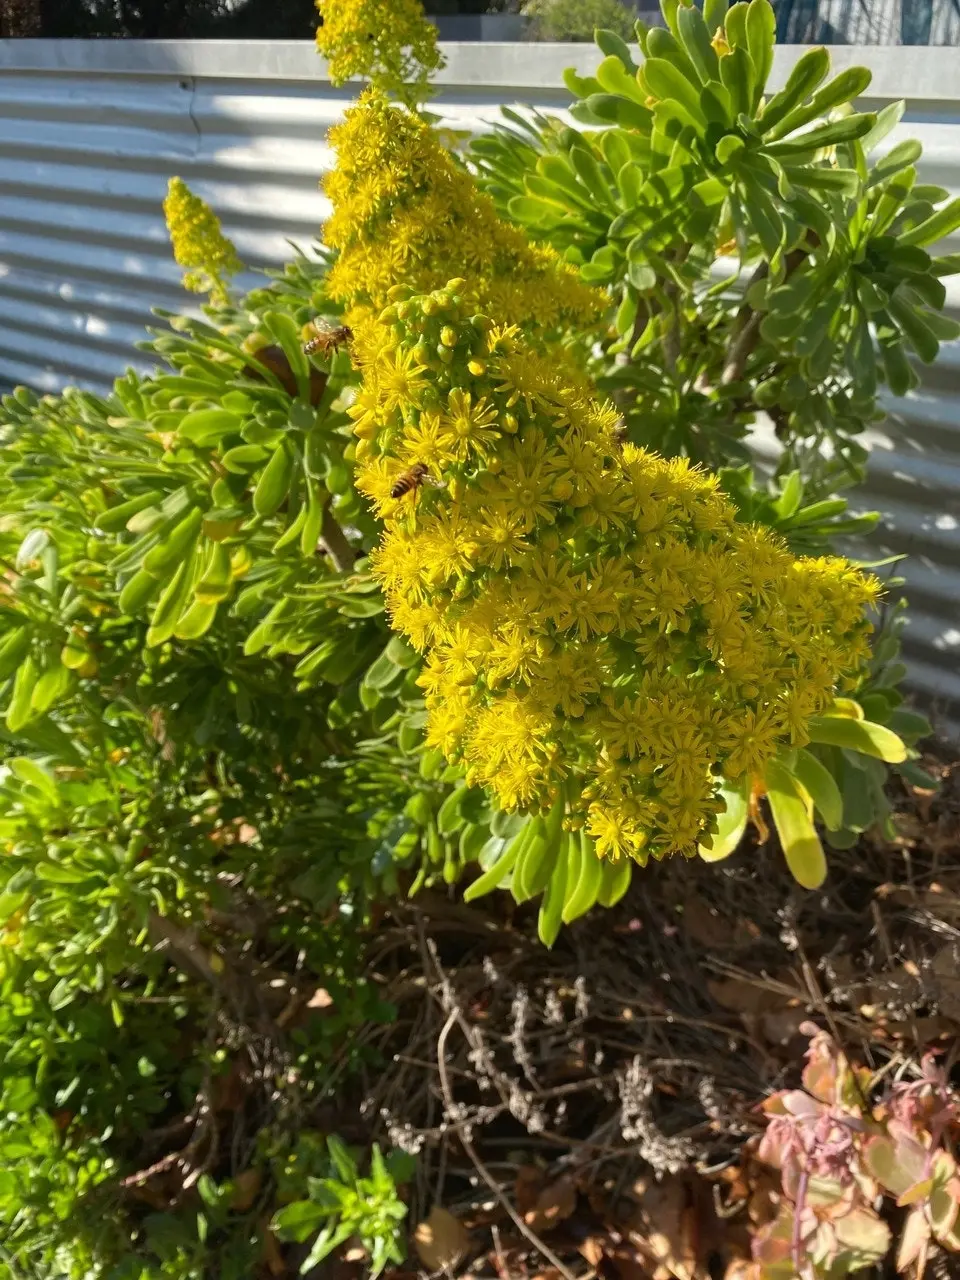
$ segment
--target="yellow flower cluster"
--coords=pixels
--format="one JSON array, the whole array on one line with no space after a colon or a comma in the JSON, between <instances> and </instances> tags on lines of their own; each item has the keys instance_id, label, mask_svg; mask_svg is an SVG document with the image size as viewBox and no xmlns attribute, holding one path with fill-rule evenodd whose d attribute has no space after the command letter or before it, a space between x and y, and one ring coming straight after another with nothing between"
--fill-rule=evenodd
<instances>
[{"instance_id":1,"label":"yellow flower cluster","mask_svg":"<svg viewBox=\"0 0 960 1280\"><path fill-rule=\"evenodd\" d=\"M543 331L594 326L608 303L603 293L582 284L574 270L562 262L551 248L532 245L522 231L500 220L490 199L479 192L469 175L458 168L432 129L415 115L393 106L377 91L368 91L330 136L339 156L336 168L323 183L334 209L323 234L328 245L340 252L327 280L331 297L349 307L348 324L361 334L385 306L390 288L402 282L421 292L440 287L454 275L466 275L485 308L509 322Z\"/></svg>"},{"instance_id":2,"label":"yellow flower cluster","mask_svg":"<svg viewBox=\"0 0 960 1280\"><path fill-rule=\"evenodd\" d=\"M564 787L576 823L582 816L601 856L636 858L693 852L719 810L718 779L758 774L781 748L805 742L808 719L825 708L868 654L866 607L876 599L880 584L840 558L797 559L770 530L740 522L714 476L617 441L617 414L525 343L516 327L492 325L455 281L423 297L399 287L381 317L382 342L364 370L364 386L353 408L360 485L386 526L373 562L394 624L428 659L421 679L429 714L428 743L466 764L468 781L492 788L503 807L545 809Z\"/></svg>"},{"instance_id":3,"label":"yellow flower cluster","mask_svg":"<svg viewBox=\"0 0 960 1280\"><path fill-rule=\"evenodd\" d=\"M242 266L232 242L223 234L219 220L207 204L192 192L182 179L173 176L170 181L163 208L176 262L188 270L183 278L184 287L193 292L208 293L214 305L224 305L228 300L228 279L241 270Z\"/></svg>"},{"instance_id":4,"label":"yellow flower cluster","mask_svg":"<svg viewBox=\"0 0 960 1280\"><path fill-rule=\"evenodd\" d=\"M429 94L429 77L444 64L437 45L437 28L426 20L420 0L315 0L322 21L317 33L318 50L328 60L330 77L336 86L355 76L367 77L382 90L413 107Z\"/></svg>"}]
</instances>

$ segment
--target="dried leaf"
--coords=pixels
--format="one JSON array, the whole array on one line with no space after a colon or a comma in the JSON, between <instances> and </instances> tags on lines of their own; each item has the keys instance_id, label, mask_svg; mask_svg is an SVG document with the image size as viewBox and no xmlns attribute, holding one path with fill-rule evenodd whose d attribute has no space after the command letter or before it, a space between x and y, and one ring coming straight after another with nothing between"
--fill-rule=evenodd
<instances>
[{"instance_id":1,"label":"dried leaf","mask_svg":"<svg viewBox=\"0 0 960 1280\"><path fill-rule=\"evenodd\" d=\"M602 1222L608 1222L612 1219L610 1200L607 1190L588 1178L585 1186L582 1181L579 1187L580 1195L585 1195L591 1212Z\"/></svg>"},{"instance_id":2,"label":"dried leaf","mask_svg":"<svg viewBox=\"0 0 960 1280\"><path fill-rule=\"evenodd\" d=\"M665 1269L665 1274L678 1280L700 1280L708 1274L699 1265L698 1251L699 1229L695 1207L691 1202L688 1186L683 1178L675 1177L651 1186L644 1195L640 1212L632 1221L631 1239L645 1249L653 1259Z\"/></svg>"},{"instance_id":3,"label":"dried leaf","mask_svg":"<svg viewBox=\"0 0 960 1280\"><path fill-rule=\"evenodd\" d=\"M774 1220L778 1213L779 1197L773 1188L768 1185L757 1185L751 1194L747 1207L747 1214L749 1222L756 1228L762 1227Z\"/></svg>"},{"instance_id":4,"label":"dried leaf","mask_svg":"<svg viewBox=\"0 0 960 1280\"><path fill-rule=\"evenodd\" d=\"M265 1218L261 1220L262 1255L263 1261L270 1275L274 1277L282 1277L287 1275L287 1269L282 1249L276 1237L269 1227L269 1220Z\"/></svg>"},{"instance_id":5,"label":"dried leaf","mask_svg":"<svg viewBox=\"0 0 960 1280\"><path fill-rule=\"evenodd\" d=\"M808 1016L803 1008L787 1008L780 1011L763 1013L759 1020L759 1029L765 1041L772 1046L785 1046L798 1035L801 1025Z\"/></svg>"},{"instance_id":6,"label":"dried leaf","mask_svg":"<svg viewBox=\"0 0 960 1280\"><path fill-rule=\"evenodd\" d=\"M246 1073L239 1063L233 1062L226 1073L214 1079L211 1099L213 1108L217 1112L234 1112L240 1110L246 1102L248 1091Z\"/></svg>"},{"instance_id":7,"label":"dried leaf","mask_svg":"<svg viewBox=\"0 0 960 1280\"><path fill-rule=\"evenodd\" d=\"M417 1226L413 1235L414 1247L423 1266L430 1272L455 1268L471 1248L469 1234L457 1218L442 1206L434 1206L427 1219Z\"/></svg>"},{"instance_id":8,"label":"dried leaf","mask_svg":"<svg viewBox=\"0 0 960 1280\"><path fill-rule=\"evenodd\" d=\"M576 1246L581 1255L594 1270L598 1268L604 1256L605 1251L603 1238L595 1235L589 1235Z\"/></svg>"},{"instance_id":9,"label":"dried leaf","mask_svg":"<svg viewBox=\"0 0 960 1280\"><path fill-rule=\"evenodd\" d=\"M730 923L696 893L690 893L684 903L682 921L684 930L689 940L698 945L710 949L727 949L736 941Z\"/></svg>"},{"instance_id":10,"label":"dried leaf","mask_svg":"<svg viewBox=\"0 0 960 1280\"><path fill-rule=\"evenodd\" d=\"M569 1177L562 1177L542 1189L533 1208L524 1214L524 1220L537 1233L548 1231L572 1215L576 1207L577 1195L574 1181Z\"/></svg>"},{"instance_id":11,"label":"dried leaf","mask_svg":"<svg viewBox=\"0 0 960 1280\"><path fill-rule=\"evenodd\" d=\"M521 1165L517 1172L514 1189L514 1203L522 1216L533 1210L543 1186L543 1172L534 1165Z\"/></svg>"},{"instance_id":12,"label":"dried leaf","mask_svg":"<svg viewBox=\"0 0 960 1280\"><path fill-rule=\"evenodd\" d=\"M639 1254L635 1248L624 1245L616 1248L606 1256L611 1267L618 1280L650 1280L651 1270L647 1260Z\"/></svg>"},{"instance_id":13,"label":"dried leaf","mask_svg":"<svg viewBox=\"0 0 960 1280\"><path fill-rule=\"evenodd\" d=\"M251 1168L243 1171L235 1177L233 1192L230 1199L230 1206L233 1211L241 1213L249 1212L253 1205L262 1186L263 1177L261 1169Z\"/></svg>"},{"instance_id":14,"label":"dried leaf","mask_svg":"<svg viewBox=\"0 0 960 1280\"><path fill-rule=\"evenodd\" d=\"M757 1274L757 1266L751 1259L743 1258L731 1259L724 1271L723 1280L756 1280Z\"/></svg>"},{"instance_id":15,"label":"dried leaf","mask_svg":"<svg viewBox=\"0 0 960 1280\"><path fill-rule=\"evenodd\" d=\"M770 991L748 980L734 977L722 980L708 980L706 985L711 996L723 1008L735 1013L757 1015L768 1011L784 1003L784 997Z\"/></svg>"}]
</instances>

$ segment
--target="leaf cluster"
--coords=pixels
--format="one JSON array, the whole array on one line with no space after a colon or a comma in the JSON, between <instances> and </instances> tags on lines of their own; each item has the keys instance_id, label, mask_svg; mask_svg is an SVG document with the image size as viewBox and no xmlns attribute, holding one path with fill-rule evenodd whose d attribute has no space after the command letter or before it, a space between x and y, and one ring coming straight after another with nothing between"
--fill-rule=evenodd
<instances>
[{"instance_id":1,"label":"leaf cluster","mask_svg":"<svg viewBox=\"0 0 960 1280\"><path fill-rule=\"evenodd\" d=\"M781 91L768 93L775 35L775 16L767 0L696 6L663 0L664 27L637 26L639 53L611 30L595 33L603 57L593 76L565 73L577 127L504 109L505 122L472 145L473 170L503 211L579 266L583 279L608 287L618 303L616 341L606 346L597 381L621 401L632 438L668 454L683 454L717 467L747 459L747 434L761 413L771 419L781 446L780 471L798 468L818 498L862 478L867 452L856 438L876 415L879 384L901 396L918 383L912 360L933 361L942 341L958 336L957 323L943 315L944 277L959 267L955 255L938 256L933 245L960 225L960 205L944 188L917 182L918 141L885 142L903 114L902 102L875 113L857 110L855 101L868 87L871 73L855 66L832 76L825 48L804 51Z\"/></svg>"},{"instance_id":2,"label":"leaf cluster","mask_svg":"<svg viewBox=\"0 0 960 1280\"><path fill-rule=\"evenodd\" d=\"M329 1167L324 1177L307 1177L307 1198L290 1202L275 1215L274 1227L281 1239L313 1243L301 1269L305 1274L350 1238L356 1237L368 1253L371 1276L376 1277L391 1263L401 1264L406 1256L402 1227L408 1209L398 1193L398 1185L409 1181L415 1161L411 1157L396 1151L385 1159L377 1145L371 1148L369 1174L361 1176L355 1156L335 1134L326 1139Z\"/></svg>"},{"instance_id":3,"label":"leaf cluster","mask_svg":"<svg viewBox=\"0 0 960 1280\"><path fill-rule=\"evenodd\" d=\"M958 1115L956 1098L944 1072L930 1053L923 1059L917 1078L895 1084L876 1100L872 1072L852 1063L830 1036L810 1023L800 1029L811 1037L800 1089L779 1091L764 1101L767 1128L758 1150L760 1159L780 1170L782 1197L776 1217L755 1233L754 1254L763 1280L800 1276L810 1279L847 1275L882 1263L891 1248L894 1234L880 1210L881 1196L903 1210L896 1256L899 1274L921 1276L935 1245L949 1252L960 1252L960 1177L953 1151L957 1135Z\"/></svg>"},{"instance_id":4,"label":"leaf cluster","mask_svg":"<svg viewBox=\"0 0 960 1280\"><path fill-rule=\"evenodd\" d=\"M260 1137L281 1152L327 1095L333 1075L364 1058L350 1040L356 1025L392 1016L361 974L361 928L376 895L437 877L455 852L430 821L419 827L401 815L418 790L438 809L449 783L420 773L417 693L410 652L390 635L361 558L374 533L352 489L344 409L353 378L345 351L305 357L303 327L337 321L323 294L324 260L300 256L263 289L199 318L172 317L148 345L159 366L150 376L127 371L108 398L74 390L44 398L22 388L2 402L0 633L0 837L5 851L0 876L0 1142L5 1170L0 1186L0 1275L19 1276L29 1262L63 1276L249 1275L266 1242L260 1219L244 1208L243 1188L256 1178L269 1208L281 1156L217 1141L139 1178L168 1131L182 1143L239 1070L248 1079L265 1016L269 1051L285 1066L280 1085L260 1067L245 1088L269 1090ZM328 993L324 1014L273 1023L311 982Z\"/></svg>"}]
</instances>

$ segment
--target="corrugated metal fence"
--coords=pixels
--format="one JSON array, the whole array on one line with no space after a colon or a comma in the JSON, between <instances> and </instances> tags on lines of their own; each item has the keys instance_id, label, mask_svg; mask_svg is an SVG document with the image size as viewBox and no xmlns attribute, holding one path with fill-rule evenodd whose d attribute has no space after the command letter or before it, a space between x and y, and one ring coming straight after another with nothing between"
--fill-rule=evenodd
<instances>
[{"instance_id":1,"label":"corrugated metal fence","mask_svg":"<svg viewBox=\"0 0 960 1280\"><path fill-rule=\"evenodd\" d=\"M774 0L777 17L778 38L785 43L875 45L932 45L955 46L960 42L960 3L956 0L870 0L869 4L861 0Z\"/></svg>"},{"instance_id":2,"label":"corrugated metal fence","mask_svg":"<svg viewBox=\"0 0 960 1280\"><path fill-rule=\"evenodd\" d=\"M169 250L160 206L170 174L181 174L217 209L246 262L258 267L280 265L289 254L288 240L305 245L318 234L326 210L317 179L331 161L325 135L351 96L330 86L312 46L304 43L0 41L0 379L55 390L69 382L103 388L129 362L154 305L177 307L186 303ZM872 439L875 446L866 501L884 510L884 545L907 555L912 614L907 653L917 691L944 708L944 725L960 726L960 349L955 345ZM439 106L449 125L476 131L495 118L501 103L526 103L559 110L567 102L560 71L572 63L583 73L596 63L592 46L448 45ZM899 135L908 132L924 141L924 178L960 191L960 49L834 49L836 66L864 61L874 69L872 106L904 96L910 105ZM800 50L781 48L775 73L782 79ZM960 315L960 286L954 285L950 306Z\"/></svg>"}]
</instances>

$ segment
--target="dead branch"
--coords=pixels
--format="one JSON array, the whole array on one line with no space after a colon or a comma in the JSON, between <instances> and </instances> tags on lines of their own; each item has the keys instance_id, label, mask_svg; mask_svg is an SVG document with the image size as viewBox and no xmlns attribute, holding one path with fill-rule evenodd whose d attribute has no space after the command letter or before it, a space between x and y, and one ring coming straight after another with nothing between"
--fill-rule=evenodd
<instances>
[{"instance_id":1,"label":"dead branch","mask_svg":"<svg viewBox=\"0 0 960 1280\"><path fill-rule=\"evenodd\" d=\"M560 1274L564 1280L578 1280L553 1251L523 1219L503 1193L499 1184L479 1157L465 1130L459 1136L461 1144L481 1177L520 1232ZM448 1016L437 1040L437 1062L441 1088L446 1111L454 1118L457 1114L457 1106L450 1086L446 1062L446 1041L459 1016L458 1010L454 1010Z\"/></svg>"}]
</instances>

